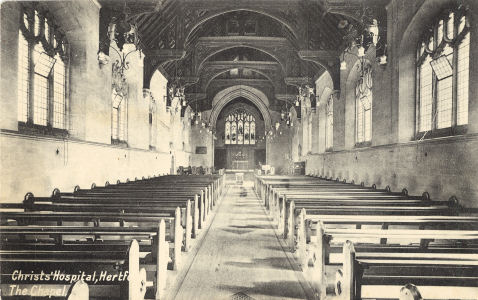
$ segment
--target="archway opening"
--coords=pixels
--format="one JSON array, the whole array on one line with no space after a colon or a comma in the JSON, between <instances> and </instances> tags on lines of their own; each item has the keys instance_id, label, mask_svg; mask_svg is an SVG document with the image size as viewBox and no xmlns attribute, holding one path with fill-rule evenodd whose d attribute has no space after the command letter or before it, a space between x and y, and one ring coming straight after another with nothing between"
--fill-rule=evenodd
<instances>
[{"instance_id":1,"label":"archway opening","mask_svg":"<svg viewBox=\"0 0 478 300\"><path fill-rule=\"evenodd\" d=\"M260 165L266 163L266 140L264 136L265 128L264 118L258 107L252 101L240 96L229 102L223 107L218 116L215 124L217 140L215 142L214 163L215 169L242 170L250 170L256 168Z\"/></svg>"}]
</instances>

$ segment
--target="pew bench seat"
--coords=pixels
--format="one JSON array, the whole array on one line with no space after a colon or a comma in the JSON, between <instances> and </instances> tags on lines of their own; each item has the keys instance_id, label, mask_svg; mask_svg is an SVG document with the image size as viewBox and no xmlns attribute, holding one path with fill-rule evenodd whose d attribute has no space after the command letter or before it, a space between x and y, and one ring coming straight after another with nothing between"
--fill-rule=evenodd
<instances>
[{"instance_id":1,"label":"pew bench seat","mask_svg":"<svg viewBox=\"0 0 478 300\"><path fill-rule=\"evenodd\" d=\"M347 299L379 298L383 299L400 297L400 287L411 283L419 290L423 299L474 299L478 293L478 259L477 254L462 254L458 253L441 255L437 253L418 253L406 255L403 253L357 252L352 242L348 241L343 246L343 272L338 272L335 286L336 294ZM388 289L385 292L384 287Z\"/></svg>"},{"instance_id":2,"label":"pew bench seat","mask_svg":"<svg viewBox=\"0 0 478 300\"><path fill-rule=\"evenodd\" d=\"M76 282L80 281L88 284L89 295L85 299L107 297L111 299L120 299L139 300L143 299L148 286L152 286L153 282L148 282L146 276L146 270L140 267L140 257L139 246L136 240L131 240L126 251L105 253L74 251L47 251L25 250L0 250L0 274L2 293L2 299L19 299L27 297L42 298L46 299L60 297L67 299L72 292L72 285Z\"/></svg>"}]
</instances>

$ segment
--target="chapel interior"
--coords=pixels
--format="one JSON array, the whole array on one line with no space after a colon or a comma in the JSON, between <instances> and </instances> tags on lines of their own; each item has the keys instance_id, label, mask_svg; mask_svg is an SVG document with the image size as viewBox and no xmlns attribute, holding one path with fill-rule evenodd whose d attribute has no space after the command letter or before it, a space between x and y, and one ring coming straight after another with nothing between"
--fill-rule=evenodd
<instances>
[{"instance_id":1,"label":"chapel interior","mask_svg":"<svg viewBox=\"0 0 478 300\"><path fill-rule=\"evenodd\" d=\"M56 1L4 1L0 3L0 291L0 298L16 299L130 299L478 299L478 49L478 0L60 0ZM26 275L58 270L66 274L114 273L118 276L101 284L85 277L67 283L58 277L38 280ZM377 244L362 241L365 229L369 238L377 238ZM120 279L126 269L131 279ZM405 239L391 247L394 238Z\"/></svg>"}]
</instances>

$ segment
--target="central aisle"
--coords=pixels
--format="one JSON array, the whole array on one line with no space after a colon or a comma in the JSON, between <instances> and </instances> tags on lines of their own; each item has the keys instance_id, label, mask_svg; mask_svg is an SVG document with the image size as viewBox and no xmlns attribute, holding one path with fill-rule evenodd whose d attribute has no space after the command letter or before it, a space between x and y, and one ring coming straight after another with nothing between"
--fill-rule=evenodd
<instances>
[{"instance_id":1,"label":"central aisle","mask_svg":"<svg viewBox=\"0 0 478 300\"><path fill-rule=\"evenodd\" d=\"M287 257L280 244L260 202L250 187L231 186L224 196L209 230L175 298L177 299L251 299L246 296L256 299L306 299L306 295L292 268Z\"/></svg>"}]
</instances>

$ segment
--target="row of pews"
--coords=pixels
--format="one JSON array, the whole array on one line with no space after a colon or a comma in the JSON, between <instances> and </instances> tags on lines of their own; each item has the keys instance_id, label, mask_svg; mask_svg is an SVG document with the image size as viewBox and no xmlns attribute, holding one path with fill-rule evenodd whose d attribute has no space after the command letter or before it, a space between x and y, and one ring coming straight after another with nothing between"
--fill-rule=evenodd
<instances>
[{"instance_id":1,"label":"row of pews","mask_svg":"<svg viewBox=\"0 0 478 300\"><path fill-rule=\"evenodd\" d=\"M405 188L400 193L392 192L390 188L378 189L375 185L371 187L312 176L255 176L255 191L263 201L278 229L303 271L305 276L320 299L336 296L341 299L478 299L478 209L463 208L454 196L446 201L432 200L426 191L422 196L410 196Z\"/></svg>"},{"instance_id":2,"label":"row of pews","mask_svg":"<svg viewBox=\"0 0 478 300\"><path fill-rule=\"evenodd\" d=\"M183 176L169 175L112 184L106 182L104 186L93 185L87 190L77 186L71 194L55 189L50 197L40 197L27 193L22 203L0 203L0 276L1 299L35 299L39 298L60 299L126 299L135 300L164 298L169 276L181 267L181 260L192 247L192 240L197 238L208 221L211 212L218 203L225 187L224 176L219 175Z\"/></svg>"},{"instance_id":3,"label":"row of pews","mask_svg":"<svg viewBox=\"0 0 478 300\"><path fill-rule=\"evenodd\" d=\"M183 166L179 166L177 172L178 175L208 175L223 172L223 170L222 169L217 172L216 171L214 167L193 166L186 166L188 167Z\"/></svg>"}]
</instances>

